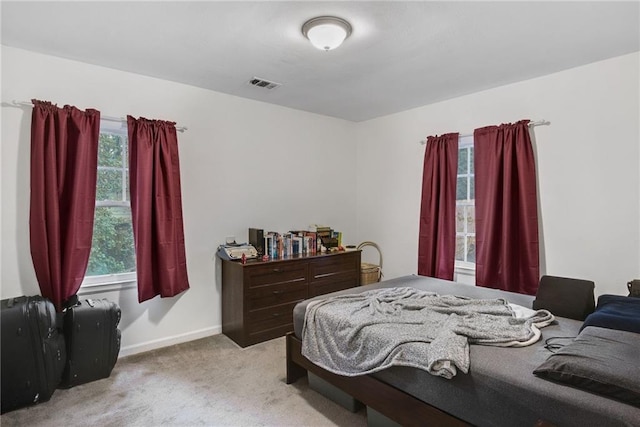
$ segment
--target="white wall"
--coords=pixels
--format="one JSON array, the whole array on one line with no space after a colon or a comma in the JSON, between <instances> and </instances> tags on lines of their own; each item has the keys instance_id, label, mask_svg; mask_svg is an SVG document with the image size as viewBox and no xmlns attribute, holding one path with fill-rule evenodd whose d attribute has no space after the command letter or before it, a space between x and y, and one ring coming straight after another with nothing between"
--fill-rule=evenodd
<instances>
[{"instance_id":1,"label":"white wall","mask_svg":"<svg viewBox=\"0 0 640 427\"><path fill-rule=\"evenodd\" d=\"M246 242L248 226L280 231L306 227L312 223L328 224L344 233L345 239L355 241L355 144L353 123L222 94L189 86L2 46L2 102L27 101L33 98L100 110L103 115L121 117L127 114L176 121L179 126L188 126L188 131L178 135L181 169L186 250L191 289L179 297L153 300L138 305L135 287L93 294L94 298L108 298L119 303L122 309L122 355L220 332L221 326L219 264L212 257L218 244L231 235ZM30 128L31 108L16 108L2 104L2 229L0 294L2 298L39 293L31 261L28 239Z\"/></svg>"},{"instance_id":2,"label":"white wall","mask_svg":"<svg viewBox=\"0 0 640 427\"><path fill-rule=\"evenodd\" d=\"M535 127L534 131L539 187L542 259L542 273L590 279L596 281L596 293L625 294L627 281L640 277L640 165L639 53L634 53L562 72L430 105L363 123L358 126L358 181L357 191L358 235L361 239L374 240L383 248L386 278L415 273L417 269L417 239L424 146L418 143L427 136L452 132L469 133L478 127L516 121L523 118L549 120L551 125Z\"/></svg>"},{"instance_id":3,"label":"white wall","mask_svg":"<svg viewBox=\"0 0 640 427\"><path fill-rule=\"evenodd\" d=\"M220 332L220 298L219 263L211 258L216 248L229 234L245 240L248 226L277 230L305 227L310 223L325 223L343 231L349 243L372 239L382 247L386 279L417 272L417 234L424 148L419 142L429 135L454 131L469 132L477 127L528 118L549 120L552 125L534 128L534 148L538 162L543 273L595 279L598 293L625 293L625 281L640 277L640 163L639 53L628 55L543 77L494 89L362 123L354 123L256 102L184 85L2 46L2 103L36 98L83 108L95 108L109 116L131 115L176 121L189 131L179 134L188 268L191 289L178 298L154 299L138 305L136 288L117 289L91 295L115 300L122 307L123 355ZM30 108L3 106L2 111L0 291L1 298L39 293L30 257L28 243ZM368 248L364 259L378 260Z\"/></svg>"}]
</instances>

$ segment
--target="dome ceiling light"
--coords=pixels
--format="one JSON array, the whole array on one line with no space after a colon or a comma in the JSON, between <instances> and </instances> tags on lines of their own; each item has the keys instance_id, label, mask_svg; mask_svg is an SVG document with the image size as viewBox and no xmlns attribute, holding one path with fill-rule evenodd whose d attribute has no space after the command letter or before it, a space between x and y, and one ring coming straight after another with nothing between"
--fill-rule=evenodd
<instances>
[{"instance_id":1,"label":"dome ceiling light","mask_svg":"<svg viewBox=\"0 0 640 427\"><path fill-rule=\"evenodd\" d=\"M345 20L337 17L327 16L322 16L308 20L302 27L302 32L317 49L328 51L337 48L352 33L352 26Z\"/></svg>"}]
</instances>

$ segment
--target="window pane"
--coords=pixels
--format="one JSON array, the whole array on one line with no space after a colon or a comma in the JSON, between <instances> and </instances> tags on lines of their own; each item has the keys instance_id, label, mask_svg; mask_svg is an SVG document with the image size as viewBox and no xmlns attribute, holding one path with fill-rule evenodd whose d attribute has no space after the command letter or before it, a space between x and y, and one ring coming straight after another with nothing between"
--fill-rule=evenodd
<instances>
[{"instance_id":1,"label":"window pane","mask_svg":"<svg viewBox=\"0 0 640 427\"><path fill-rule=\"evenodd\" d=\"M101 169L99 168L97 176L97 189L96 200L123 201L122 186L122 170L114 169Z\"/></svg>"},{"instance_id":2,"label":"window pane","mask_svg":"<svg viewBox=\"0 0 640 427\"><path fill-rule=\"evenodd\" d=\"M130 201L130 178L128 172L125 176L126 184L126 188L124 196L125 201L131 202Z\"/></svg>"},{"instance_id":3,"label":"window pane","mask_svg":"<svg viewBox=\"0 0 640 427\"><path fill-rule=\"evenodd\" d=\"M458 178L457 179L457 183L456 200L467 200L467 178L465 177L460 177Z\"/></svg>"},{"instance_id":4,"label":"window pane","mask_svg":"<svg viewBox=\"0 0 640 427\"><path fill-rule=\"evenodd\" d=\"M456 252L455 256L456 264L461 261L465 263L475 263L475 208L475 196L474 153L473 142L472 138L460 138L459 143L461 142L458 154L458 161L456 197Z\"/></svg>"},{"instance_id":5,"label":"window pane","mask_svg":"<svg viewBox=\"0 0 640 427\"><path fill-rule=\"evenodd\" d=\"M468 149L464 148L465 149L459 149L458 154L458 175L463 175L468 173L467 163L468 157Z\"/></svg>"},{"instance_id":6,"label":"window pane","mask_svg":"<svg viewBox=\"0 0 640 427\"><path fill-rule=\"evenodd\" d=\"M96 207L93 237L88 269L86 275L88 276L123 273L135 271L135 258L130 208L118 207Z\"/></svg>"},{"instance_id":7,"label":"window pane","mask_svg":"<svg viewBox=\"0 0 640 427\"><path fill-rule=\"evenodd\" d=\"M475 236L468 236L467 239L467 256L466 261L475 263L476 253L475 240Z\"/></svg>"},{"instance_id":8,"label":"window pane","mask_svg":"<svg viewBox=\"0 0 640 427\"><path fill-rule=\"evenodd\" d=\"M101 133L99 138L98 155L98 166L102 166L123 167L123 146L124 139L122 136L114 134Z\"/></svg>"},{"instance_id":9,"label":"window pane","mask_svg":"<svg viewBox=\"0 0 640 427\"><path fill-rule=\"evenodd\" d=\"M465 237L463 236L456 236L456 245L455 260L464 261L464 241Z\"/></svg>"},{"instance_id":10,"label":"window pane","mask_svg":"<svg viewBox=\"0 0 640 427\"><path fill-rule=\"evenodd\" d=\"M475 207L474 205L470 205L468 206L467 207L467 218L466 216L467 224L467 233L475 233Z\"/></svg>"},{"instance_id":11,"label":"window pane","mask_svg":"<svg viewBox=\"0 0 640 427\"><path fill-rule=\"evenodd\" d=\"M465 219L464 206L459 205L457 206L456 207L456 232L459 233L463 233L464 231L464 225Z\"/></svg>"}]
</instances>

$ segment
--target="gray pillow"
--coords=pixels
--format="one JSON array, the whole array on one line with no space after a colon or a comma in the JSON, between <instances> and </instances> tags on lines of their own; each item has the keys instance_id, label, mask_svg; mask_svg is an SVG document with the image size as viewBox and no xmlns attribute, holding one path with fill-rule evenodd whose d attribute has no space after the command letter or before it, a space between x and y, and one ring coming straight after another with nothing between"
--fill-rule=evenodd
<instances>
[{"instance_id":1,"label":"gray pillow","mask_svg":"<svg viewBox=\"0 0 640 427\"><path fill-rule=\"evenodd\" d=\"M532 373L539 377L568 385L602 395L640 407L640 361L638 356L640 352L640 334L624 331L593 327L587 327L580 333L576 339L553 354Z\"/></svg>"},{"instance_id":2,"label":"gray pillow","mask_svg":"<svg viewBox=\"0 0 640 427\"><path fill-rule=\"evenodd\" d=\"M594 289L595 285L593 281L544 275L540 280L536 296L532 306L534 310L544 309L548 310L556 316L579 320L584 320L586 316L593 312L595 307Z\"/></svg>"}]
</instances>

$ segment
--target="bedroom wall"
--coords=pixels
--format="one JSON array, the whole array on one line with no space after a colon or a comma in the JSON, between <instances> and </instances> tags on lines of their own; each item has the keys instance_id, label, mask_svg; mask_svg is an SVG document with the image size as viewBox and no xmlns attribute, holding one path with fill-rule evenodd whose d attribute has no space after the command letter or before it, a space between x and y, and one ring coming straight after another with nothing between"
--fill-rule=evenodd
<instances>
[{"instance_id":1,"label":"bedroom wall","mask_svg":"<svg viewBox=\"0 0 640 427\"><path fill-rule=\"evenodd\" d=\"M39 294L28 245L30 107L16 108L3 104L35 98L85 108L96 108L107 116L123 117L127 114L175 121L189 130L179 135L186 251L191 289L176 298L154 299L138 305L136 288L130 286L90 294L94 298L108 298L119 303L122 309L122 355L217 333L221 331L219 262L212 258L216 248L228 236L236 236L238 241L246 241L248 226L283 231L315 223L328 224L343 232L346 240L355 238L355 151L353 123L222 94L189 86L2 46L2 229L0 297Z\"/></svg>"},{"instance_id":2,"label":"bedroom wall","mask_svg":"<svg viewBox=\"0 0 640 427\"><path fill-rule=\"evenodd\" d=\"M359 239L376 241L383 250L385 276L389 278L417 272L417 239L424 145L419 144L426 136L456 131L468 134L478 127L516 121L524 118L549 120L550 126L536 126L533 133L538 175L542 273L595 280L597 293L625 294L627 281L640 277L640 165L639 53L634 53L562 72L485 91L362 123L357 128L358 151L357 204Z\"/></svg>"},{"instance_id":3,"label":"bedroom wall","mask_svg":"<svg viewBox=\"0 0 640 427\"><path fill-rule=\"evenodd\" d=\"M424 146L418 143L428 135L453 131L470 132L476 127L527 118L549 120L552 124L534 128L534 148L538 162L543 273L595 279L598 293L624 293L626 280L640 277L640 198L639 53L633 54L360 123L353 123L217 93L189 86L2 46L2 103L1 194L0 297L39 293L30 257L28 243L29 143L30 108L14 108L3 103L37 98L99 110L106 116L128 115L174 120L190 129L179 135L188 266L191 289L178 298L152 300L138 305L135 287L114 288L89 295L94 298L108 298L122 305L123 355L221 332L219 264L212 256L218 244L231 234L244 241L249 225L278 231L323 222L343 231L348 242L375 241L383 248L385 278L416 273L418 215ZM378 261L368 247L364 260Z\"/></svg>"}]
</instances>

